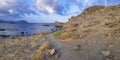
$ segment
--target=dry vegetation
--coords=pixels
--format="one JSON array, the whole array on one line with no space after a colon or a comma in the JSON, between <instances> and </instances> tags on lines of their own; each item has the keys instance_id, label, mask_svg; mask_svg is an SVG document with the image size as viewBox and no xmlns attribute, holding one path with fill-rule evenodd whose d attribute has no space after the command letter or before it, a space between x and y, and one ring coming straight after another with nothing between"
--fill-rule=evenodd
<instances>
[{"instance_id":1,"label":"dry vegetation","mask_svg":"<svg viewBox=\"0 0 120 60\"><path fill-rule=\"evenodd\" d=\"M75 38L71 35L69 35L71 34L62 30L60 30L55 32L54 31L54 36L55 36L59 39L69 41L67 40L71 40Z\"/></svg>"},{"instance_id":2,"label":"dry vegetation","mask_svg":"<svg viewBox=\"0 0 120 60\"><path fill-rule=\"evenodd\" d=\"M104 35L109 34L113 34L110 32L117 31L115 30L120 28L120 11L119 13L120 9L120 5L116 5L118 6L103 7L105 6L96 6L86 9L81 15L74 17L71 18L68 22L64 24L63 29L65 31L76 38L77 39L81 38L81 36L83 37L87 37L94 36L102 34Z\"/></svg>"},{"instance_id":3,"label":"dry vegetation","mask_svg":"<svg viewBox=\"0 0 120 60\"><path fill-rule=\"evenodd\" d=\"M30 60L32 58L37 51L38 49L41 45L41 44L45 42L45 40L41 38L44 34L39 34L31 36L26 37L28 36L24 37L17 37L13 39L8 39L0 43L0 60L27 60L25 59Z\"/></svg>"},{"instance_id":4,"label":"dry vegetation","mask_svg":"<svg viewBox=\"0 0 120 60\"><path fill-rule=\"evenodd\" d=\"M40 46L35 56L32 56L34 57L30 60L43 60L43 53L45 53L48 49L48 43L45 43L41 46Z\"/></svg>"},{"instance_id":5,"label":"dry vegetation","mask_svg":"<svg viewBox=\"0 0 120 60\"><path fill-rule=\"evenodd\" d=\"M31 60L48 60L48 59L52 59L52 60L55 59L56 60L56 58L58 57L56 50L52 48L48 42L42 44L41 46L39 47L39 49L38 49L37 53L32 58ZM52 59L52 58L54 58Z\"/></svg>"}]
</instances>

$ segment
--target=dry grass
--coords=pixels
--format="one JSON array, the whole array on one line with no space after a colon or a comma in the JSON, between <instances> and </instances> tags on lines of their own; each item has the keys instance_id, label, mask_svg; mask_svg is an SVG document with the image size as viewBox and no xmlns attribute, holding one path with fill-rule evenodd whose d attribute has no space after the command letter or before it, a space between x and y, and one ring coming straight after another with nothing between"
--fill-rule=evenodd
<instances>
[{"instance_id":1,"label":"dry grass","mask_svg":"<svg viewBox=\"0 0 120 60\"><path fill-rule=\"evenodd\" d=\"M58 37L58 38L64 40L70 40L74 39L73 35L72 37L71 34L67 33L69 32L65 32Z\"/></svg>"},{"instance_id":2,"label":"dry grass","mask_svg":"<svg viewBox=\"0 0 120 60\"><path fill-rule=\"evenodd\" d=\"M54 36L55 36L60 39L63 40L71 40L75 38L69 33L62 30L54 32Z\"/></svg>"},{"instance_id":3,"label":"dry grass","mask_svg":"<svg viewBox=\"0 0 120 60\"><path fill-rule=\"evenodd\" d=\"M81 14L79 16L71 17L71 18L68 22L64 24L63 29L63 30L67 32L71 32L73 34L70 34L76 37L76 39L78 39L80 38L79 35L84 34L86 38L88 37L95 36L101 34L105 34L110 32L108 31L112 31L110 30L118 28L120 27L120 12L119 14L120 7L119 9L120 5L116 6L106 7L101 6L97 6L91 7L87 9L85 9L85 11ZM102 9L103 8L105 9Z\"/></svg>"},{"instance_id":4,"label":"dry grass","mask_svg":"<svg viewBox=\"0 0 120 60\"><path fill-rule=\"evenodd\" d=\"M49 43L44 43L44 44L40 46L37 53L31 60L43 60L43 55L42 55L46 50L47 52L48 44Z\"/></svg>"},{"instance_id":5,"label":"dry grass","mask_svg":"<svg viewBox=\"0 0 120 60\"><path fill-rule=\"evenodd\" d=\"M40 34L36 36L35 35L27 37L28 36L24 37L17 37L13 39L9 39L4 41L0 43L0 60L26 60L24 59L30 60L31 56L32 58L33 56L37 51L38 50L40 45L46 41L41 39L42 35Z\"/></svg>"}]
</instances>

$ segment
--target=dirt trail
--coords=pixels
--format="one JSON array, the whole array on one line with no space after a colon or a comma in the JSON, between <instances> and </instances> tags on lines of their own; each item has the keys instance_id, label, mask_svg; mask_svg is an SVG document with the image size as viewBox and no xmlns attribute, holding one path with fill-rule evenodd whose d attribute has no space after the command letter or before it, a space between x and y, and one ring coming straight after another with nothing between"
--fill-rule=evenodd
<instances>
[{"instance_id":1,"label":"dirt trail","mask_svg":"<svg viewBox=\"0 0 120 60\"><path fill-rule=\"evenodd\" d=\"M47 35L46 37L47 39L50 43L51 44L53 45L53 49L54 47L58 52L59 55L60 53L60 58L59 56L58 60L89 60L88 56L89 58L89 53L88 55L89 51L88 49L92 47L89 47L87 50L84 46L83 49L80 51L76 51L75 52L74 47L81 44L79 40L77 41L73 41L69 42L71 41L67 42L59 41L58 39L54 39L56 38L51 34L52 35ZM86 50L85 51L85 49L86 49Z\"/></svg>"},{"instance_id":2,"label":"dirt trail","mask_svg":"<svg viewBox=\"0 0 120 60\"><path fill-rule=\"evenodd\" d=\"M50 43L53 47L55 49L56 49L58 54L60 55L59 58L55 59L46 59L49 60L104 60L108 59L112 60L115 59L113 60L118 60L120 59L119 57L119 53L115 53L113 52L118 52L120 51L116 50L112 47L108 47L107 44L110 43L109 39L106 39L108 38L102 36L98 36L91 38L92 37L88 38L85 38L77 40L69 41L61 41L57 39L51 34L50 35L46 35L46 38ZM107 56L109 57L105 57L100 53L103 51L108 51L112 52L111 55ZM80 50L75 50L75 47L78 45L82 46L80 48ZM116 45L117 48L119 45ZM114 44L118 44L117 42ZM116 51L111 50L113 49Z\"/></svg>"},{"instance_id":3,"label":"dirt trail","mask_svg":"<svg viewBox=\"0 0 120 60\"><path fill-rule=\"evenodd\" d=\"M64 42L60 41L57 39L51 34L52 35L48 35L46 36L47 40L51 43L49 44L52 44L55 49L57 50L59 55L60 55L58 60L80 60L80 58L78 54L80 52L76 52L72 49L74 48L74 44L72 44L68 42Z\"/></svg>"}]
</instances>

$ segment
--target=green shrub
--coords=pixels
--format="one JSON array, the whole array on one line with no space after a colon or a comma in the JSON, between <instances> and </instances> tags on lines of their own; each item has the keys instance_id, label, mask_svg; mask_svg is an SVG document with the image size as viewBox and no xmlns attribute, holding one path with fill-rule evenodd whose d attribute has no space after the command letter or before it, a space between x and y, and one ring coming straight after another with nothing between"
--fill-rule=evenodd
<instances>
[{"instance_id":1,"label":"green shrub","mask_svg":"<svg viewBox=\"0 0 120 60\"><path fill-rule=\"evenodd\" d=\"M65 32L62 30L61 30L54 32L55 37L56 36L59 36Z\"/></svg>"}]
</instances>

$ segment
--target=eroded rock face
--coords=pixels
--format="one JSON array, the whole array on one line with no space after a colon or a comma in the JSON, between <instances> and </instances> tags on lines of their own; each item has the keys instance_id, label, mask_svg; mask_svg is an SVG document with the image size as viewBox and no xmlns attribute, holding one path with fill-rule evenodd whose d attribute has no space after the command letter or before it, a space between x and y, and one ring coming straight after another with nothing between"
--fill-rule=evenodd
<instances>
[{"instance_id":1,"label":"eroded rock face","mask_svg":"<svg viewBox=\"0 0 120 60\"><path fill-rule=\"evenodd\" d=\"M56 27L63 27L63 25L64 23L56 21L55 24Z\"/></svg>"}]
</instances>

